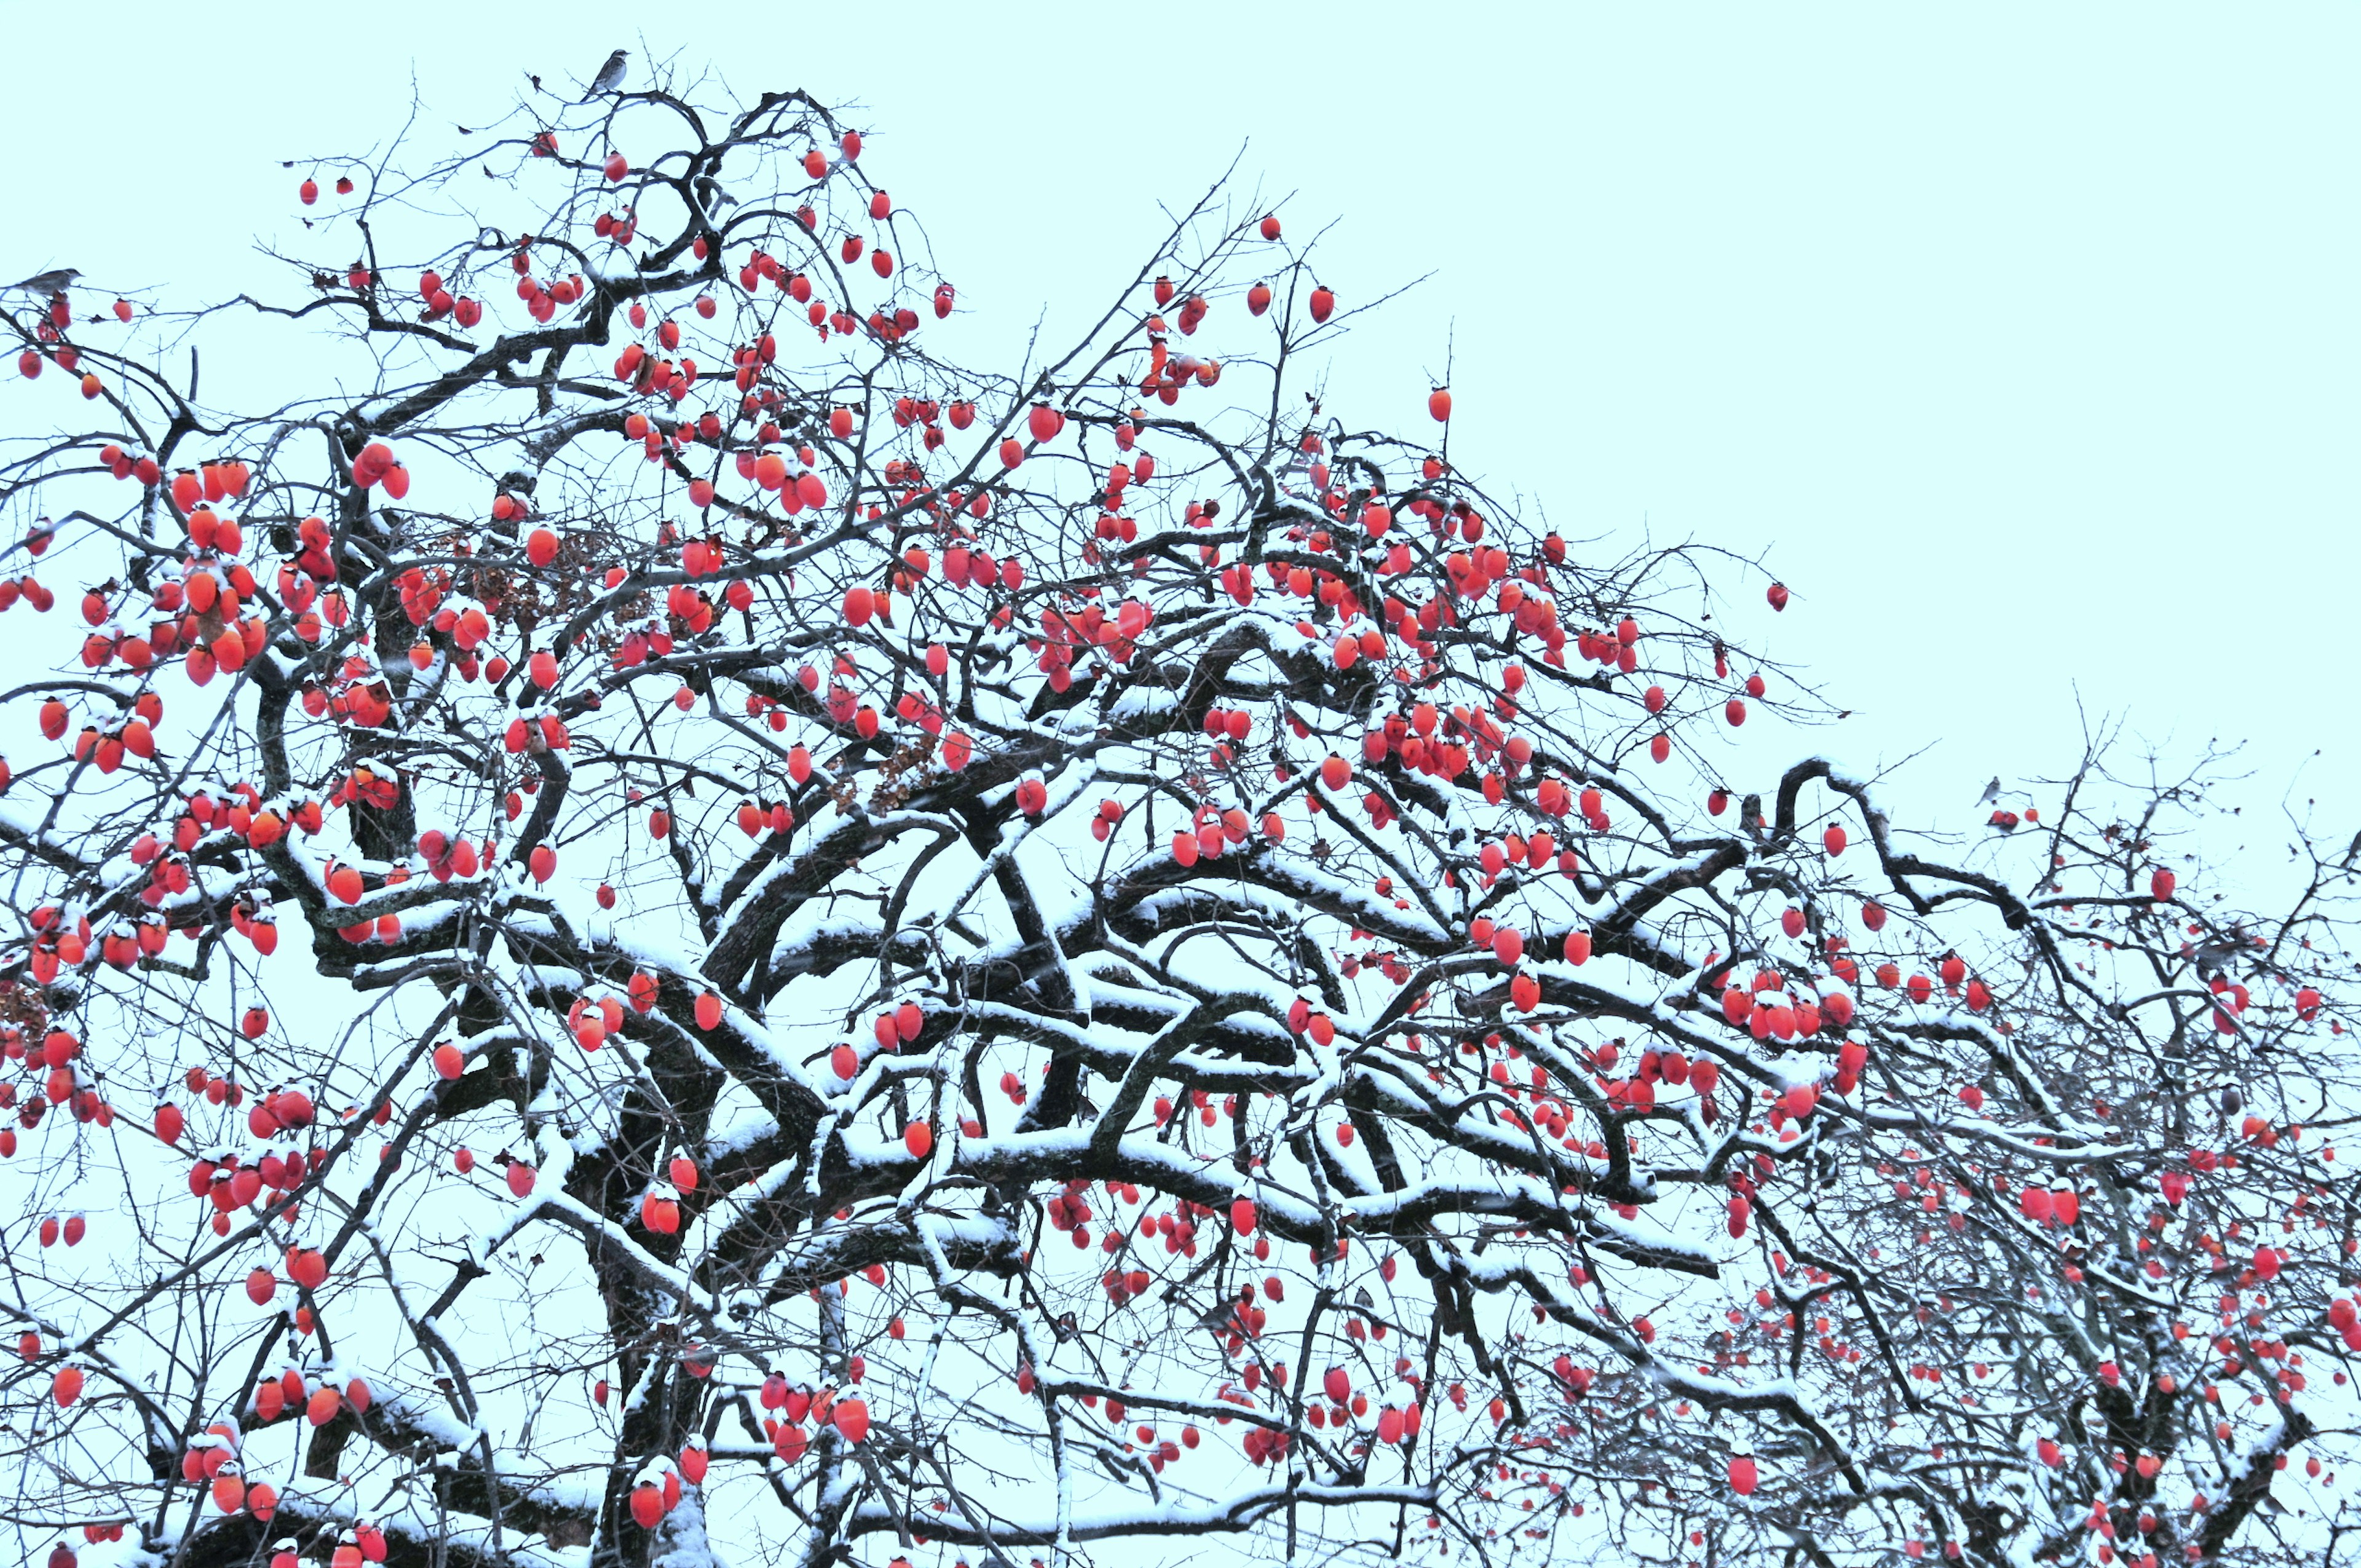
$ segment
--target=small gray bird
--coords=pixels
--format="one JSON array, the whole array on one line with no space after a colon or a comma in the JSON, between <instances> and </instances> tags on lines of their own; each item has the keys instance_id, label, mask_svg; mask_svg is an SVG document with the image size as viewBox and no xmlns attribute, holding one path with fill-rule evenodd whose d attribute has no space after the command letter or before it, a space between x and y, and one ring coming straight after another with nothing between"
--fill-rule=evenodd
<instances>
[{"instance_id":1,"label":"small gray bird","mask_svg":"<svg viewBox=\"0 0 2361 1568\"><path fill-rule=\"evenodd\" d=\"M2228 977L2233 962L2248 945L2241 928L2234 924L2225 936L2202 943L2196 948L2193 957L2195 971L2201 979L2209 981L2218 976Z\"/></svg>"},{"instance_id":2,"label":"small gray bird","mask_svg":"<svg viewBox=\"0 0 2361 1568\"><path fill-rule=\"evenodd\" d=\"M68 267L43 271L10 286L4 291L27 293L45 300L65 293L82 275L78 269Z\"/></svg>"},{"instance_id":3,"label":"small gray bird","mask_svg":"<svg viewBox=\"0 0 2361 1568\"><path fill-rule=\"evenodd\" d=\"M1997 798L2001 791L2001 779L1996 774L1985 787L1976 803L1979 806L1993 803Z\"/></svg>"},{"instance_id":4,"label":"small gray bird","mask_svg":"<svg viewBox=\"0 0 2361 1568\"><path fill-rule=\"evenodd\" d=\"M619 91L626 74L628 55L626 50L619 49L613 51L596 74L584 101L602 94Z\"/></svg>"}]
</instances>

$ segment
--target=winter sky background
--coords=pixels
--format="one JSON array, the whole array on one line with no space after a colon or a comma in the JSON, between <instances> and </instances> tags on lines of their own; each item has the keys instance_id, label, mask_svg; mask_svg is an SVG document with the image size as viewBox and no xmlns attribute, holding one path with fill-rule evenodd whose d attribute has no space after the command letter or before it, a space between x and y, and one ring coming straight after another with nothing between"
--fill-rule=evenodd
<instances>
[{"instance_id":1,"label":"winter sky background","mask_svg":"<svg viewBox=\"0 0 2361 1568\"><path fill-rule=\"evenodd\" d=\"M416 145L437 151L511 104L526 71L579 82L620 44L642 86L650 60L859 106L872 174L924 225L965 310L957 357L1007 359L1040 314L1052 339L1093 319L1181 206L1236 158L1242 205L1282 203L1291 238L1329 224L1317 270L1350 306L1431 273L1336 352L1330 404L1355 424L1424 429L1423 394L1449 368L1455 461L1576 538L1699 540L1761 555L1797 594L1767 651L1807 667L1850 719L1806 740L1864 770L1933 747L1886 787L1897 817L1975 836L1986 776L2055 774L2073 762L2085 709L2186 756L2212 737L2248 740L2248 819L2317 796L2322 831L2341 840L2361 821L2349 676L2361 559L2354 525L2361 235L2352 197L2361 13L2344 6L1990 5L1951 12L1882 6L1341 5L401 8L245 5L49 13L0 106L14 212L0 237L0 276L71 263L97 286L186 305L262 280L257 238L301 243L293 188L316 157L385 146L420 99Z\"/></svg>"}]
</instances>

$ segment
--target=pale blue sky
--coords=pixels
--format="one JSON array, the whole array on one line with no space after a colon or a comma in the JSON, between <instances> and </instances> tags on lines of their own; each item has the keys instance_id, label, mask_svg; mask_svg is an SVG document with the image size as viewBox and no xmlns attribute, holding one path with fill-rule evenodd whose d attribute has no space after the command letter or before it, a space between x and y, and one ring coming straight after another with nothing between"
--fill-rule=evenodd
<instances>
[{"instance_id":1,"label":"pale blue sky","mask_svg":"<svg viewBox=\"0 0 2361 1568\"><path fill-rule=\"evenodd\" d=\"M1242 179L1284 194L1291 233L1334 217L1320 271L1351 302L1435 273L1338 354L1334 386L1358 419L1414 423L1455 329L1454 455L1497 488L1521 489L1565 532L1705 538L1768 558L1798 593L1773 651L1813 664L1849 719L1835 749L1861 762L1941 742L1895 789L1905 806L1957 817L1991 773L2054 771L2071 758L2075 694L2158 738L2251 737L2267 805L2316 744L2331 749L2297 788L2361 817L2345 674L2361 552L2353 543L2356 231L2352 215L2357 16L2349 6L1352 6L712 7L713 23L642 31L683 8L578 5L550 10L123 6L0 98L16 219L0 236L0 274L71 261L109 288L160 285L181 302L253 277L250 238L292 229L294 181L277 162L380 142L399 125L412 79L439 119L480 120L531 71L583 77L617 44L725 71L739 87L796 86L869 108L874 174L925 222L983 343L1015 341L1042 305L1071 324L1131 270L1165 201L1186 201L1243 146Z\"/></svg>"}]
</instances>

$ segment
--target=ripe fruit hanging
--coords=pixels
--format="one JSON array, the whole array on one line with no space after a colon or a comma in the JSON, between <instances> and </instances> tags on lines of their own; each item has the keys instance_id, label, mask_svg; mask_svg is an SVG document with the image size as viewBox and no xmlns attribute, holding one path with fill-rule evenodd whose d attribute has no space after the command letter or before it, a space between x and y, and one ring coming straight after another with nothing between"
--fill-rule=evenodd
<instances>
[{"instance_id":1,"label":"ripe fruit hanging","mask_svg":"<svg viewBox=\"0 0 2361 1568\"><path fill-rule=\"evenodd\" d=\"M518 1552L747 1555L801 1522L856 1556L945 1563L1056 1535L1051 1432L1092 1475L1071 1511L1120 1558L1165 1497L1218 1555L1329 1557L1397 1521L1415 1542L1552 1541L1602 1498L1675 1530L1649 1552L1749 1568L1793 1534L1851 1558L1939 1556L1960 1487L2026 1495L1980 1523L1975 1551L2171 1556L2224 1524L2206 1444L2267 1454L2275 1413L2328 1424L2339 1351L2361 1351L2336 1094L2317 1092L2356 1016L2345 880L2303 932L2174 883L2206 851L2144 789L2092 783L1964 834L1890 817L1891 792L1776 722L1725 734L1764 702L1788 587L1708 544L1548 532L1511 473L1444 460L1455 389L1430 375L1426 408L1312 349L1342 307L1277 221L1229 191L1066 340L957 364L1026 323L934 276L935 247L831 112L797 94L738 119L692 61L617 99L527 101L566 123L410 162L464 189L299 209L315 309L272 322L267 405L210 377L201 427L147 415L185 379L158 356L247 318L16 304L19 404L60 439L23 447L0 609L27 658L0 814L16 923L0 970L0 1161L32 1182L22 1249L19 1404L98 1474L67 1490L27 1470L16 1512L46 1526L118 1508L140 1529L348 1568L419 1554L358 1511L387 1505L411 1534L498 1499ZM1860 1456L1883 1476L1920 1468L1935 1510L1860 1510L1795 1409L1905 1413ZM1205 119L1202 19L1179 15L1159 53L1113 76L1151 128ZM340 396L301 335L329 320L385 357L387 387ZM1461 320L1511 335L1565 313L1548 285ZM2121 1367L2070 1353L2056 1324L2131 1322ZM1583 377L1543 329L1529 415ZM1419 375L1417 349L1372 305L1353 335ZM2252 653L2252 618L2191 622L2202 654ZM2186 1404L2127 1437L2101 1431L2115 1397ZM376 1343L433 1303L453 1353ZM2170 1036L2187 1093L2155 1095L2140 1044ZM184 1438L148 1495L150 1405ZM387 1425L354 1368L415 1382ZM1983 652L2009 667L2068 648L2004 635ZM273 1491L343 1441L270 1530ZM1376 1488L1326 1522L1307 1485ZM990 1453L942 1424L976 1395ZM225 1356L168 1349L217 1316ZM1133 1354L1178 1333L1197 1368ZM1847 1268L1901 1290L1862 1307ZM1055 165L1055 137L1001 161Z\"/></svg>"}]
</instances>

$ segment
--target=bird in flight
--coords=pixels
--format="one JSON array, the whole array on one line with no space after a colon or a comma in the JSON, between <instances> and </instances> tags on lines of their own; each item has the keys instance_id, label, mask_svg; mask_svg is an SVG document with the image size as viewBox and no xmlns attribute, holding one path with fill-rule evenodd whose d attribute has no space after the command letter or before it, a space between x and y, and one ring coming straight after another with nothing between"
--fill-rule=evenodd
<instances>
[{"instance_id":1,"label":"bird in flight","mask_svg":"<svg viewBox=\"0 0 2361 1568\"><path fill-rule=\"evenodd\" d=\"M79 270L70 267L46 270L9 286L5 291L28 293L43 299L63 294L82 275Z\"/></svg>"},{"instance_id":2,"label":"bird in flight","mask_svg":"<svg viewBox=\"0 0 2361 1568\"><path fill-rule=\"evenodd\" d=\"M584 101L602 94L619 91L626 74L628 55L626 50L619 49L612 52L596 74Z\"/></svg>"}]
</instances>

